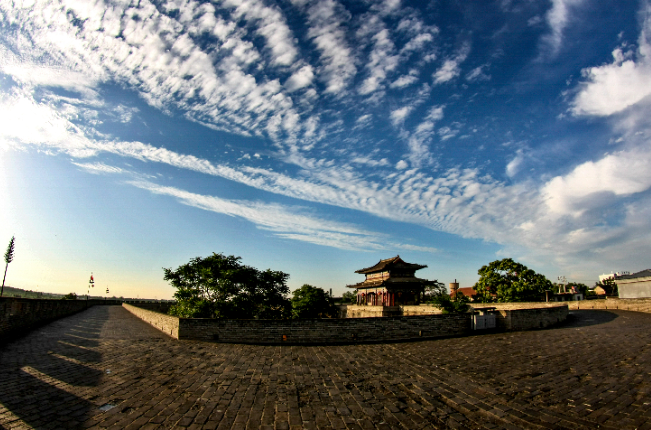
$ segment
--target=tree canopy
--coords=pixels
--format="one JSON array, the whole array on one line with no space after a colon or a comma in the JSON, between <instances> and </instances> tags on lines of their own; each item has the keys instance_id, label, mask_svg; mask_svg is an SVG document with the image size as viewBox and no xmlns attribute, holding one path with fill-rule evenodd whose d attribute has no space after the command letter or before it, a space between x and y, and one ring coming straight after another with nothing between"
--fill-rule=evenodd
<instances>
[{"instance_id":1,"label":"tree canopy","mask_svg":"<svg viewBox=\"0 0 651 430\"><path fill-rule=\"evenodd\" d=\"M436 280L431 280L426 284L424 291L424 302L430 302L434 300L438 297L444 294L447 294L447 290L444 284Z\"/></svg>"},{"instance_id":2,"label":"tree canopy","mask_svg":"<svg viewBox=\"0 0 651 430\"><path fill-rule=\"evenodd\" d=\"M189 263L180 266L175 270L164 268L164 279L177 289L174 296L178 302L170 308L170 314L182 317L197 318L282 319L291 317L290 303L286 296L289 292L287 284L288 274L268 269L263 271L240 263L241 258L214 253L206 258L198 257L191 259Z\"/></svg>"},{"instance_id":3,"label":"tree canopy","mask_svg":"<svg viewBox=\"0 0 651 430\"><path fill-rule=\"evenodd\" d=\"M292 292L293 296L291 300L292 310L292 316L295 318L326 318L335 316L335 308L331 298L325 290L305 283L303 286Z\"/></svg>"},{"instance_id":4,"label":"tree canopy","mask_svg":"<svg viewBox=\"0 0 651 430\"><path fill-rule=\"evenodd\" d=\"M342 302L348 304L356 304L357 302L357 296L356 292L352 291L347 291L343 293L342 298Z\"/></svg>"},{"instance_id":5,"label":"tree canopy","mask_svg":"<svg viewBox=\"0 0 651 430\"><path fill-rule=\"evenodd\" d=\"M501 302L511 302L542 301L545 297L545 291L554 289L552 283L544 276L509 258L494 261L487 265L480 268L478 272L480 278L474 287L480 300L484 302L496 301Z\"/></svg>"}]
</instances>

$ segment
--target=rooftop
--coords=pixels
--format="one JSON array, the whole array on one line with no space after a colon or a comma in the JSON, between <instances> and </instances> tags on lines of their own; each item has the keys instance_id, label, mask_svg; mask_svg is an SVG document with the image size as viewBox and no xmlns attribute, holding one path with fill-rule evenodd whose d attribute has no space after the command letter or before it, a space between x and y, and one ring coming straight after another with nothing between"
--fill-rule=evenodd
<instances>
[{"instance_id":1,"label":"rooftop","mask_svg":"<svg viewBox=\"0 0 651 430\"><path fill-rule=\"evenodd\" d=\"M399 255L388 259L381 260L375 265L371 267L366 268L355 271L355 273L365 274L383 271L389 268L402 268L415 270L419 270L427 267L427 265L423 265L408 263L401 259Z\"/></svg>"}]
</instances>

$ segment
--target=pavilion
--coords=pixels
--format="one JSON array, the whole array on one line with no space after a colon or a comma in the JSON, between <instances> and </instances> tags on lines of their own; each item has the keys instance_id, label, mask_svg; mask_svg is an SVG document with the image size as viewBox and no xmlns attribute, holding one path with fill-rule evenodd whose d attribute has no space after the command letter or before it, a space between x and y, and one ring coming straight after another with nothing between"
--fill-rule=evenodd
<instances>
[{"instance_id":1,"label":"pavilion","mask_svg":"<svg viewBox=\"0 0 651 430\"><path fill-rule=\"evenodd\" d=\"M421 303L424 295L425 288L431 281L414 276L416 271L428 267L425 265L415 264L404 262L399 255L392 258L381 260L374 266L354 271L365 275L365 281L357 284L346 286L357 290L357 305L380 306L417 305Z\"/></svg>"}]
</instances>

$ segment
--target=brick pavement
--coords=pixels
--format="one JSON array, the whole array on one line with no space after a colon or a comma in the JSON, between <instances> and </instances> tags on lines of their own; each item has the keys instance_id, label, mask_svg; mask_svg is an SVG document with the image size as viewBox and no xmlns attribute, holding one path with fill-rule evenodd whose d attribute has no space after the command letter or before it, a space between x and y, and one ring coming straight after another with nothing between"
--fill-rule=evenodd
<instances>
[{"instance_id":1,"label":"brick pavement","mask_svg":"<svg viewBox=\"0 0 651 430\"><path fill-rule=\"evenodd\" d=\"M406 343L333 346L255 346L173 340L117 306L96 307L38 329L21 339L0 348L0 426L7 429L92 428L288 429L491 428L574 428L651 429L651 315L626 311L574 311L569 322L558 328Z\"/></svg>"}]
</instances>

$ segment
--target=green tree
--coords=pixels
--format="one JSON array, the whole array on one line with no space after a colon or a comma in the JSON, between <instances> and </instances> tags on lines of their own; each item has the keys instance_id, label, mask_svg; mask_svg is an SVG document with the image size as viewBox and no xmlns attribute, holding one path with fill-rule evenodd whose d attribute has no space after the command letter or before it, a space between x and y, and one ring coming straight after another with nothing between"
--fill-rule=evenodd
<instances>
[{"instance_id":1,"label":"green tree","mask_svg":"<svg viewBox=\"0 0 651 430\"><path fill-rule=\"evenodd\" d=\"M62 300L77 300L77 294L73 292L72 292L62 297Z\"/></svg>"},{"instance_id":2,"label":"green tree","mask_svg":"<svg viewBox=\"0 0 651 430\"><path fill-rule=\"evenodd\" d=\"M499 302L513 302L542 301L545 297L545 291L554 289L552 283L544 276L509 258L501 260L493 261L489 265L481 267L478 272L480 278L474 287L478 297L482 302L498 301Z\"/></svg>"},{"instance_id":3,"label":"green tree","mask_svg":"<svg viewBox=\"0 0 651 430\"><path fill-rule=\"evenodd\" d=\"M6 251L4 255L4 259L6 263L6 265L3 280L2 287L0 290L0 297L3 295L6 277L8 266L9 263L13 261L14 253L15 238L13 235L9 243Z\"/></svg>"},{"instance_id":4,"label":"green tree","mask_svg":"<svg viewBox=\"0 0 651 430\"><path fill-rule=\"evenodd\" d=\"M446 293L442 293L438 295L434 296L430 302L439 309L441 309L444 314L451 314L466 313L470 309L469 298L462 293L458 291L454 298L450 298L452 297Z\"/></svg>"},{"instance_id":5,"label":"green tree","mask_svg":"<svg viewBox=\"0 0 651 430\"><path fill-rule=\"evenodd\" d=\"M433 301L437 297L444 294L447 294L447 290L444 284L437 280L429 281L424 290L424 303L428 303Z\"/></svg>"},{"instance_id":6,"label":"green tree","mask_svg":"<svg viewBox=\"0 0 651 430\"><path fill-rule=\"evenodd\" d=\"M342 302L346 304L356 304L357 302L357 293L352 291L346 291L342 296Z\"/></svg>"},{"instance_id":7,"label":"green tree","mask_svg":"<svg viewBox=\"0 0 651 430\"><path fill-rule=\"evenodd\" d=\"M293 318L323 318L332 317L336 314L336 309L333 304L331 297L323 289L306 284L293 292L293 296L291 300L292 314Z\"/></svg>"},{"instance_id":8,"label":"green tree","mask_svg":"<svg viewBox=\"0 0 651 430\"><path fill-rule=\"evenodd\" d=\"M267 270L263 271L241 264L239 257L214 253L210 256L205 258L198 257L191 259L189 263L180 266L175 270L164 268L164 279L177 289L174 295L177 302L171 308L169 313L180 317L197 318L282 319L291 316L291 306L286 296L289 292L286 282L290 275L280 271Z\"/></svg>"}]
</instances>

